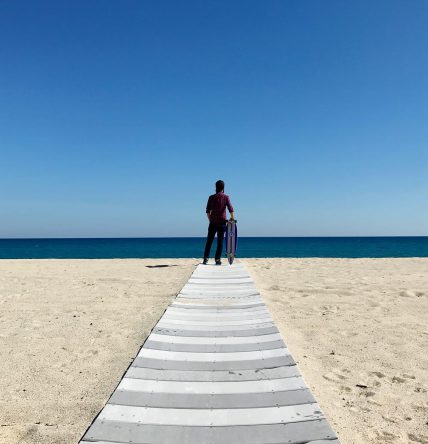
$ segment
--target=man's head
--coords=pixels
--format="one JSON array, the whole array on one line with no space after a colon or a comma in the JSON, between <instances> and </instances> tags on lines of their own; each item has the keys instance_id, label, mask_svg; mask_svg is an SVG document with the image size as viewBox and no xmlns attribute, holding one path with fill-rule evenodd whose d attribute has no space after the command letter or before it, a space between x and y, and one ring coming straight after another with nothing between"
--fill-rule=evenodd
<instances>
[{"instance_id":1,"label":"man's head","mask_svg":"<svg viewBox=\"0 0 428 444\"><path fill-rule=\"evenodd\" d=\"M218 180L215 185L216 187L216 191L217 193L220 192L224 191L224 182L222 180Z\"/></svg>"}]
</instances>

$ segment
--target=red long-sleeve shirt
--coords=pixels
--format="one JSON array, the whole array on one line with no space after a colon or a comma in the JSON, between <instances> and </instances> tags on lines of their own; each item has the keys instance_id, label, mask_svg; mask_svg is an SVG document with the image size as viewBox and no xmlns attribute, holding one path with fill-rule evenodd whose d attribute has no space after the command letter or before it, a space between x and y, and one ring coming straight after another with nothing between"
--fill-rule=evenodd
<instances>
[{"instance_id":1,"label":"red long-sleeve shirt","mask_svg":"<svg viewBox=\"0 0 428 444\"><path fill-rule=\"evenodd\" d=\"M226 207L231 214L234 210L228 195L224 194L224 192L219 192L210 196L209 196L206 208L206 212L210 215L210 223L224 223L226 220Z\"/></svg>"}]
</instances>

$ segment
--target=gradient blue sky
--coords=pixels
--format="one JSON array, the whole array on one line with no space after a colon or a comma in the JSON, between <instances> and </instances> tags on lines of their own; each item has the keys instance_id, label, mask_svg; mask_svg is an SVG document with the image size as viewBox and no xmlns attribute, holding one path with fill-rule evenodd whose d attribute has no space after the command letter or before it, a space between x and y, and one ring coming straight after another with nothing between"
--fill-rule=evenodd
<instances>
[{"instance_id":1,"label":"gradient blue sky","mask_svg":"<svg viewBox=\"0 0 428 444\"><path fill-rule=\"evenodd\" d=\"M205 204L217 178L223 178L236 209L241 235L428 235L428 4L427 0L399 1L286 1L86 1L37 1L1 0L0 11L0 237L200 236L206 234Z\"/></svg>"}]
</instances>

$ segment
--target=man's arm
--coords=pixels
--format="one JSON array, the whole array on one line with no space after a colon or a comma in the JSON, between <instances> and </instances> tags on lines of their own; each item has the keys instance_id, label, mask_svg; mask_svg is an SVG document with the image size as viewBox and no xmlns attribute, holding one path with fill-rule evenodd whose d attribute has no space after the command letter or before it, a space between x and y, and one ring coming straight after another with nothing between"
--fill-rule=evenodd
<instances>
[{"instance_id":1,"label":"man's arm","mask_svg":"<svg viewBox=\"0 0 428 444\"><path fill-rule=\"evenodd\" d=\"M229 197L227 197L227 199L226 204L230 214L230 219L233 220L235 219L234 209L232 205Z\"/></svg>"},{"instance_id":2,"label":"man's arm","mask_svg":"<svg viewBox=\"0 0 428 444\"><path fill-rule=\"evenodd\" d=\"M206 208L206 212L208 220L210 221L211 213L212 210L211 205L211 195L208 199Z\"/></svg>"}]
</instances>

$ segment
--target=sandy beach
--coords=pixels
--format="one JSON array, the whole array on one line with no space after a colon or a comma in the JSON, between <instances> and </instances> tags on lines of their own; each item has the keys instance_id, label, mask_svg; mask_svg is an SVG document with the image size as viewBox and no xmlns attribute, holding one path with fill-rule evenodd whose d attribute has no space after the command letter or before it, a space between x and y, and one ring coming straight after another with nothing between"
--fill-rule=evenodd
<instances>
[{"instance_id":1,"label":"sandy beach","mask_svg":"<svg viewBox=\"0 0 428 444\"><path fill-rule=\"evenodd\" d=\"M428 259L253 259L244 261L269 307L276 322L314 395L344 444L391 443L428 443Z\"/></svg>"},{"instance_id":2,"label":"sandy beach","mask_svg":"<svg viewBox=\"0 0 428 444\"><path fill-rule=\"evenodd\" d=\"M109 397L150 331L170 302L188 279L194 267L195 260L149 260L0 260L0 426L0 443L5 444L43 444L47 443L64 444L76 443ZM156 268L160 265L170 266Z\"/></svg>"},{"instance_id":3,"label":"sandy beach","mask_svg":"<svg viewBox=\"0 0 428 444\"><path fill-rule=\"evenodd\" d=\"M11 444L76 443L106 401L151 329L175 295L188 279L197 261L192 259L153 260L0 260L0 394L0 443ZM428 259L249 259L243 261L254 278L307 382L343 443L428 443L428 346Z\"/></svg>"}]
</instances>

